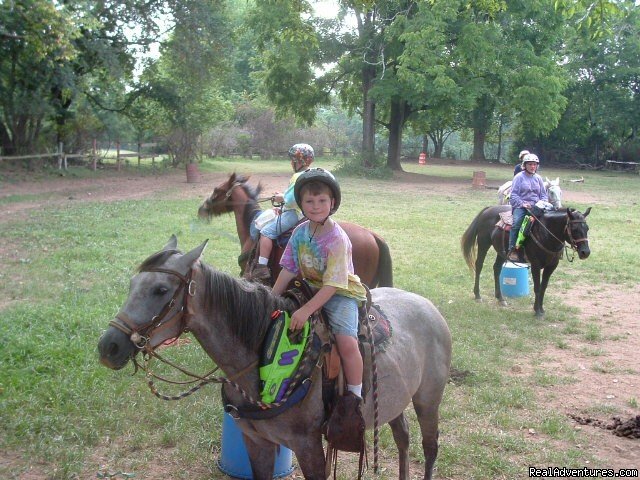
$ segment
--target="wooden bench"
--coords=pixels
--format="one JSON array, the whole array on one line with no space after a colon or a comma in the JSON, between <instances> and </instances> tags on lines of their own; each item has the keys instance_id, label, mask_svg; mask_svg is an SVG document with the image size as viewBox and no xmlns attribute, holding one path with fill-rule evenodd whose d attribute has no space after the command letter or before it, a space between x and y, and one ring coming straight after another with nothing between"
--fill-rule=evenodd
<instances>
[{"instance_id":1,"label":"wooden bench","mask_svg":"<svg viewBox=\"0 0 640 480\"><path fill-rule=\"evenodd\" d=\"M606 168L610 170L627 171L633 171L640 174L640 162L628 162L608 160L606 162Z\"/></svg>"}]
</instances>

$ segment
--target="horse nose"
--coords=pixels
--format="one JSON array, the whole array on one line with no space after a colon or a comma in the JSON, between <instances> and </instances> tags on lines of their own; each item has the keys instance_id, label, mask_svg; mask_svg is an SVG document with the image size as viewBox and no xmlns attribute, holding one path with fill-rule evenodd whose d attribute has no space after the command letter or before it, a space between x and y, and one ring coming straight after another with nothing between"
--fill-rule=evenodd
<instances>
[{"instance_id":1,"label":"horse nose","mask_svg":"<svg viewBox=\"0 0 640 480\"><path fill-rule=\"evenodd\" d=\"M200 206L198 210L198 217L203 220L209 219L208 218L208 213L205 207L204 206Z\"/></svg>"},{"instance_id":2,"label":"horse nose","mask_svg":"<svg viewBox=\"0 0 640 480\"><path fill-rule=\"evenodd\" d=\"M579 249L578 252L578 254L580 259L585 259L589 257L590 255L590 250L587 244L584 247Z\"/></svg>"},{"instance_id":3,"label":"horse nose","mask_svg":"<svg viewBox=\"0 0 640 480\"><path fill-rule=\"evenodd\" d=\"M100 363L111 369L118 370L124 367L128 362L131 356L132 348L128 343L122 343L123 340L119 338L126 336L120 331L113 332L112 330L107 330L100 339L98 345L98 350Z\"/></svg>"}]
</instances>

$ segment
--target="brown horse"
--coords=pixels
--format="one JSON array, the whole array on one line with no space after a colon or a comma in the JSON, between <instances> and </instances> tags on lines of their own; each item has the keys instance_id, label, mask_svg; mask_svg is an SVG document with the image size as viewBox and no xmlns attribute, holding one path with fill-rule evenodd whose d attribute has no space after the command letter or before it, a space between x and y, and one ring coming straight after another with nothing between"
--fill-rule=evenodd
<instances>
[{"instance_id":1,"label":"brown horse","mask_svg":"<svg viewBox=\"0 0 640 480\"><path fill-rule=\"evenodd\" d=\"M248 269L247 262L256 258L250 258L255 245L249 233L251 223L261 212L258 197L263 187L259 184L256 188L247 183L248 177L233 173L226 181L214 188L212 194L203 202L198 211L198 216L202 219L210 220L214 216L234 212L237 231L241 246L241 254L238 259L242 276ZM353 247L353 263L355 272L369 288L393 286L392 262L388 245L380 236L358 225L346 222L338 222L350 239ZM276 246L272 251L269 264L274 281L280 271L279 260L282 254L283 248Z\"/></svg>"},{"instance_id":2,"label":"brown horse","mask_svg":"<svg viewBox=\"0 0 640 480\"><path fill-rule=\"evenodd\" d=\"M550 276L555 270L563 254L565 243L578 253L579 259L586 259L590 254L587 235L588 226L585 220L591 210L590 206L584 214L571 208L558 210L545 214L534 223L529 237L524 246L525 254L530 263L535 295L534 308L535 314L540 317L544 315L543 300ZM505 205L484 208L474 219L461 238L461 244L464 257L470 269L475 272L474 292L476 300L481 300L479 289L479 280L485 258L489 249L492 245L498 254L493 266L495 289L495 295L502 305L506 305L500 289L499 276L507 255L509 232L495 226L500 219L499 212L509 212L512 207Z\"/></svg>"},{"instance_id":3,"label":"brown horse","mask_svg":"<svg viewBox=\"0 0 640 480\"><path fill-rule=\"evenodd\" d=\"M259 360L273 311L277 309L292 309L291 301L274 295L268 287L232 277L209 266L200 259L207 242L184 254L177 250L177 239L173 236L162 250L145 260L131 280L128 298L100 340L98 346L101 362L110 369L121 369L139 353L152 357L160 344L189 331L226 376L224 384L225 406L235 412L255 405L255 399L259 398ZM393 332L393 339L383 351L377 353L379 425L389 423L399 452L398 471L400 480L409 480L410 429L405 409L412 402L422 438L421 444L424 457L424 480L430 480L438 451L439 408L448 379L451 356L451 336L445 320L433 304L419 295L393 288L371 289L372 301L385 312ZM236 421L242 432L254 478L260 480L272 480L276 449L282 444L294 452L305 479L322 480L326 478L322 434L325 412L322 397L321 361L307 379L308 392L302 401L270 418L255 419L244 417ZM374 394L370 388L366 393L362 411L368 428L372 428L374 420Z\"/></svg>"}]
</instances>

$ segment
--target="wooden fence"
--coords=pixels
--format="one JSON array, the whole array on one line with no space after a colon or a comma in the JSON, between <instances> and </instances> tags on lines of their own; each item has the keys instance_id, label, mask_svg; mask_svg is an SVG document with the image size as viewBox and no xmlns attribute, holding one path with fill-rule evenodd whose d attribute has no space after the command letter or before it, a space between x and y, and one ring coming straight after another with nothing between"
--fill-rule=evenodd
<instances>
[{"instance_id":1,"label":"wooden fence","mask_svg":"<svg viewBox=\"0 0 640 480\"><path fill-rule=\"evenodd\" d=\"M68 159L85 159L90 161L90 166L93 171L97 169L98 152L96 139L94 140L91 152L82 154L74 153L65 153L63 143L60 143L56 152L50 153L34 154L11 156L0 156L0 161L13 160L24 160L31 159L52 158L57 159L58 169L68 170ZM152 158L152 165L155 165L155 158L160 155L156 153L144 153L143 149L153 148L157 147L157 143L137 143L138 151L133 153L122 153L120 150L120 143L116 142L116 168L120 172L123 158L137 157L139 167L142 158Z\"/></svg>"}]
</instances>

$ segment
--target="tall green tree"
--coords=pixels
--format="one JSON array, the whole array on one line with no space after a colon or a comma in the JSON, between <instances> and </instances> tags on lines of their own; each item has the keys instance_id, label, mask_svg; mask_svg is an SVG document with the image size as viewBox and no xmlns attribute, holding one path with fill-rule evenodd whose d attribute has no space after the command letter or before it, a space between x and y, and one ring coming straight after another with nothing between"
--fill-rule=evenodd
<instances>
[{"instance_id":1,"label":"tall green tree","mask_svg":"<svg viewBox=\"0 0 640 480\"><path fill-rule=\"evenodd\" d=\"M553 11L550 3L527 4L514 1L499 2L487 1L436 1L420 2L420 10L401 37L405 44L399 74L414 85L414 97L410 100L429 118L448 118L450 122L466 118L466 126L472 129L474 142L473 159L484 160L484 140L497 119L506 115L518 124L541 132L550 131L557 123L567 101L562 95L565 83L563 71L557 64L561 54L552 47L559 48L562 31L561 16ZM422 107L416 97L423 98Z\"/></svg>"},{"instance_id":2,"label":"tall green tree","mask_svg":"<svg viewBox=\"0 0 640 480\"><path fill-rule=\"evenodd\" d=\"M136 52L144 51L159 35L158 16L167 9L167 3L161 0L122 0L116 1L68 0L61 2L52 2L45 0L15 0L0 3L0 106L2 114L0 136L4 150L8 152L29 151L36 148L40 136L47 130L53 132L56 141L64 141L65 124L73 116L77 98L82 95L94 99L94 105L100 106L101 93L107 90L124 91L125 85L132 80Z\"/></svg>"},{"instance_id":3,"label":"tall green tree","mask_svg":"<svg viewBox=\"0 0 640 480\"><path fill-rule=\"evenodd\" d=\"M559 126L548 135L543 136L527 130L523 132L523 140L532 144L537 144L546 157L555 162L577 162L583 164L602 165L606 159L635 160L640 152L640 45L640 14L637 9L630 8L631 2L618 4L622 8L627 8L627 14L609 19L609 29L594 37L589 31L582 29L567 40L566 68L572 78L567 93L569 105L562 117Z\"/></svg>"},{"instance_id":4,"label":"tall green tree","mask_svg":"<svg viewBox=\"0 0 640 480\"><path fill-rule=\"evenodd\" d=\"M230 118L233 113L233 107L224 89L228 84L231 71L232 32L224 0L188 0L181 2L181 8L174 12L175 27L168 40L163 43L159 60L146 70L142 79L145 86L132 111L138 125L153 124L158 134L162 134L168 141L175 165L194 161L200 153L199 141L203 133L214 126Z\"/></svg>"}]
</instances>

